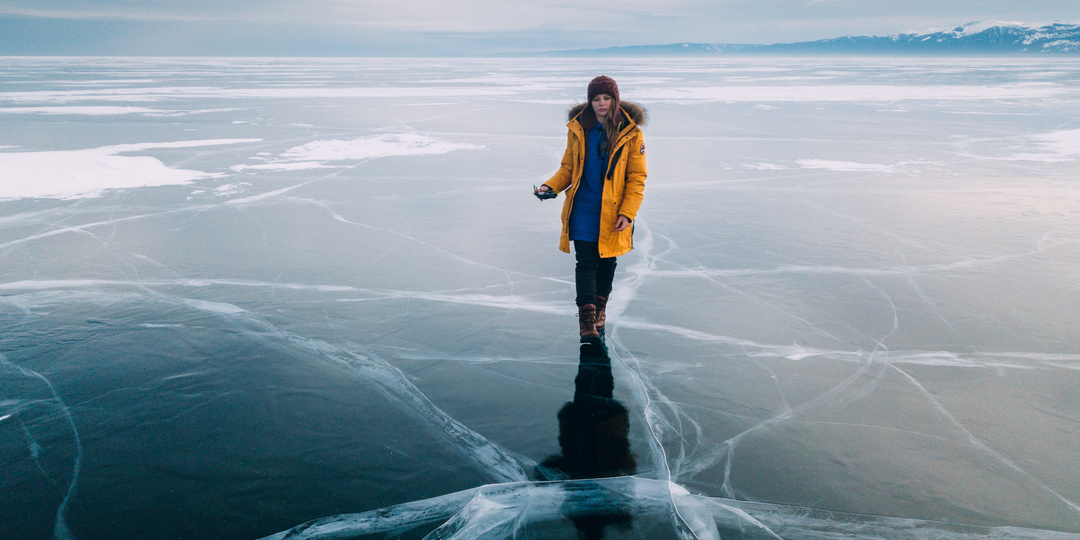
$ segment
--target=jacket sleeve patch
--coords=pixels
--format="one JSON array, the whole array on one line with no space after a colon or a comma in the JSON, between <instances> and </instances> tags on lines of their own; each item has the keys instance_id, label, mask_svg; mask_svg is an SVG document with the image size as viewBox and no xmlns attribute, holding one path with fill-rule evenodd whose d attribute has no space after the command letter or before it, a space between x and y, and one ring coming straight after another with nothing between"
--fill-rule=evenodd
<instances>
[{"instance_id":1,"label":"jacket sleeve patch","mask_svg":"<svg viewBox=\"0 0 1080 540\"><path fill-rule=\"evenodd\" d=\"M646 152L644 143L642 143L639 150L641 155L645 155Z\"/></svg>"}]
</instances>

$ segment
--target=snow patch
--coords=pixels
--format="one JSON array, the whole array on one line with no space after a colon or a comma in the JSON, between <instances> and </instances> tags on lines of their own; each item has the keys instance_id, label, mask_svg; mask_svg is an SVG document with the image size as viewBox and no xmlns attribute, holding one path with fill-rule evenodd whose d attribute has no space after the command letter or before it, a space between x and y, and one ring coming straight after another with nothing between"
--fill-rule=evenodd
<instances>
[{"instance_id":1,"label":"snow patch","mask_svg":"<svg viewBox=\"0 0 1080 540\"><path fill-rule=\"evenodd\" d=\"M1071 40L1056 40L1054 41L1043 44L1043 49L1057 49L1063 52L1069 52L1080 49L1080 44Z\"/></svg>"},{"instance_id":2,"label":"snow patch","mask_svg":"<svg viewBox=\"0 0 1080 540\"><path fill-rule=\"evenodd\" d=\"M502 86L493 83L482 87L464 86L430 87L387 86L346 88L296 87L270 88L228 88L172 86L148 88L108 88L69 90L51 90L0 92L0 102L69 103L84 101L95 101L152 102L168 100L225 99L370 99L412 97L423 98L474 97L480 96L499 97L535 91L536 87L521 84Z\"/></svg>"},{"instance_id":3,"label":"snow patch","mask_svg":"<svg viewBox=\"0 0 1080 540\"><path fill-rule=\"evenodd\" d=\"M268 170L287 171L304 170L337 167L332 165L327 165L316 162L280 162L277 161L265 164L245 165L243 164L230 167L232 171L241 172L247 170Z\"/></svg>"},{"instance_id":4,"label":"snow patch","mask_svg":"<svg viewBox=\"0 0 1080 540\"><path fill-rule=\"evenodd\" d=\"M279 157L264 164L250 165L237 165L230 168L235 171L253 170L298 170L339 166L344 165L330 165L325 162L359 161L391 156L415 156L444 154L459 150L477 150L485 147L464 143L455 143L424 135L411 133L402 134L384 134L348 140L319 140L291 148L282 153Z\"/></svg>"},{"instance_id":5,"label":"snow patch","mask_svg":"<svg viewBox=\"0 0 1080 540\"><path fill-rule=\"evenodd\" d=\"M955 29L954 33L963 36L969 36L977 34L996 27L1009 27L1025 29L1034 29L1039 27L1026 24L1022 22L1008 21L982 21L978 22L969 23Z\"/></svg>"},{"instance_id":6,"label":"snow patch","mask_svg":"<svg viewBox=\"0 0 1080 540\"><path fill-rule=\"evenodd\" d=\"M242 314L248 312L242 308L228 303L207 301L195 299L182 299L181 302L199 310L218 314L227 315Z\"/></svg>"},{"instance_id":7,"label":"snow patch","mask_svg":"<svg viewBox=\"0 0 1080 540\"><path fill-rule=\"evenodd\" d=\"M1080 129L1064 130L1031 136L1030 140L1044 151L1035 153L1019 153L1002 159L1013 161L1060 162L1074 160L1076 155L1080 155Z\"/></svg>"},{"instance_id":8,"label":"snow patch","mask_svg":"<svg viewBox=\"0 0 1080 540\"><path fill-rule=\"evenodd\" d=\"M245 186L249 186L252 184L245 182L239 182L241 183L229 184L220 186L214 189L214 196L230 196L242 192L245 188Z\"/></svg>"},{"instance_id":9,"label":"snow patch","mask_svg":"<svg viewBox=\"0 0 1080 540\"><path fill-rule=\"evenodd\" d=\"M262 139L216 139L165 143L144 143L116 145L90 149L29 152L0 152L0 170L5 171L0 180L0 200L24 198L56 198L67 199L97 197L107 190L185 184L197 179L217 177L221 175L201 171L169 168L158 159L147 156L123 156L118 154L158 148L181 148L233 144L245 142L257 142Z\"/></svg>"},{"instance_id":10,"label":"snow patch","mask_svg":"<svg viewBox=\"0 0 1080 540\"><path fill-rule=\"evenodd\" d=\"M967 23L960 26L943 26L933 27L907 32L907 34L922 35L927 35L927 38L934 37L935 34L953 34L957 36L967 36L974 35L992 28L1001 26L1008 27L1031 28L1037 28L1043 25L1032 25L1019 22L989 21L981 21Z\"/></svg>"},{"instance_id":11,"label":"snow patch","mask_svg":"<svg viewBox=\"0 0 1080 540\"><path fill-rule=\"evenodd\" d=\"M797 162L803 169L822 169L843 172L870 172L891 173L896 171L895 167L890 165L872 164L842 161L834 161L814 159L797 160Z\"/></svg>"},{"instance_id":12,"label":"snow patch","mask_svg":"<svg viewBox=\"0 0 1080 540\"><path fill-rule=\"evenodd\" d=\"M189 115L222 112L228 112L242 110L238 108L223 108L192 110L188 111L180 110L168 110L143 107L98 105L99 106L52 106L30 107L14 107L0 108L0 114L32 114L102 116L113 115L139 114L156 117L176 117Z\"/></svg>"},{"instance_id":13,"label":"snow patch","mask_svg":"<svg viewBox=\"0 0 1080 540\"><path fill-rule=\"evenodd\" d=\"M171 111L141 107L123 106L71 106L67 107L60 106L56 107L22 107L0 108L0 113L11 114L42 114L57 115L66 114L95 116L133 114L167 113Z\"/></svg>"}]
</instances>

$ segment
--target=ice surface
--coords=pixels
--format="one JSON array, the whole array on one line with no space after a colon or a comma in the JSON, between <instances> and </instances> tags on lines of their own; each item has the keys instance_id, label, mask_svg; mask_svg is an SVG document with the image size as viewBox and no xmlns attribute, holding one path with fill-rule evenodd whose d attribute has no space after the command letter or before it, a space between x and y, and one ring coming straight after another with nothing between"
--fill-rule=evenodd
<instances>
[{"instance_id":1,"label":"ice surface","mask_svg":"<svg viewBox=\"0 0 1080 540\"><path fill-rule=\"evenodd\" d=\"M0 58L0 468L0 537L5 538L813 538L1080 538L1080 393L1080 192L1077 188L1079 68L1056 59L733 58L566 60ZM578 345L571 257L557 252L559 202L538 202L530 191L556 169L565 143L565 112L600 72L619 80L622 96L648 107L649 179L631 253L620 258L604 348Z\"/></svg>"}]
</instances>

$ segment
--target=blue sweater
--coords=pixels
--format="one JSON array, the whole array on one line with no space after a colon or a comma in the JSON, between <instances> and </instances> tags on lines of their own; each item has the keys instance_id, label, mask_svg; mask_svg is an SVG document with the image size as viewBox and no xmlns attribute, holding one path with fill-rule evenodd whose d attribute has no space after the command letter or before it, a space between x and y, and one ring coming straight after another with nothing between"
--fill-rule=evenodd
<instances>
[{"instance_id":1,"label":"blue sweater","mask_svg":"<svg viewBox=\"0 0 1080 540\"><path fill-rule=\"evenodd\" d=\"M601 123L597 122L587 133L586 154L583 173L579 187L575 194L569 220L569 240L576 240L598 242L600 227L600 219L604 181L603 177L608 155L604 147L606 134Z\"/></svg>"}]
</instances>

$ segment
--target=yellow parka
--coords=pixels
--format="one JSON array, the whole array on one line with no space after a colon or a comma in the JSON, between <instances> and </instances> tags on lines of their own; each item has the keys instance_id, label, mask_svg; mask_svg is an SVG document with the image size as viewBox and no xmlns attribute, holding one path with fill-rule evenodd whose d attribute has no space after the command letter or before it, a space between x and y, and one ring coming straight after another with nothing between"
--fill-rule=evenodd
<instances>
[{"instance_id":1,"label":"yellow parka","mask_svg":"<svg viewBox=\"0 0 1080 540\"><path fill-rule=\"evenodd\" d=\"M601 257L617 257L632 250L633 224L619 233L614 230L617 217L622 214L633 222L642 202L647 171L644 140L640 127L646 123L646 111L642 106L624 100L619 102L623 117L623 124L610 155L606 170L602 201L598 250ZM569 221L575 194L579 188L583 173L586 150L586 137L583 128L578 119L587 104L580 104L570 109L569 114L567 146L559 169L545 184L556 192L565 192L566 197L562 210L562 230L559 249L570 254Z\"/></svg>"}]
</instances>

